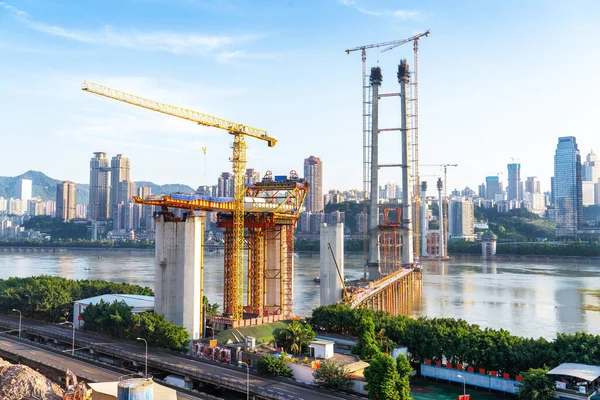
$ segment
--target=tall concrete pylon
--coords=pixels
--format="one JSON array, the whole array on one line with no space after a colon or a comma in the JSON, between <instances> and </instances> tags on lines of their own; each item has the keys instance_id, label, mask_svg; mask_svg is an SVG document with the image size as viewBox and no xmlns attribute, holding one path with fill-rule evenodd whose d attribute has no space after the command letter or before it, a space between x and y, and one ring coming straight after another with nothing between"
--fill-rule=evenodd
<instances>
[{"instance_id":1,"label":"tall concrete pylon","mask_svg":"<svg viewBox=\"0 0 600 400\"><path fill-rule=\"evenodd\" d=\"M378 156L378 138L379 134L378 121L379 90L382 80L382 75L380 67L373 67L371 70L370 81L372 89L372 103L371 156L371 173L369 223L368 227L369 237L369 248L367 265L370 280L376 280L381 277L380 264L379 241L379 210L378 206L379 198L378 172L379 167Z\"/></svg>"},{"instance_id":2,"label":"tall concrete pylon","mask_svg":"<svg viewBox=\"0 0 600 400\"><path fill-rule=\"evenodd\" d=\"M413 186L410 180L410 166L411 162L410 151L410 132L408 110L408 89L410 73L408 64L405 59L400 61L397 77L401 88L401 125L402 147L402 199L403 203L402 208L402 222L403 226L402 233L402 265L411 267L414 263L413 239L412 216Z\"/></svg>"}]
</instances>

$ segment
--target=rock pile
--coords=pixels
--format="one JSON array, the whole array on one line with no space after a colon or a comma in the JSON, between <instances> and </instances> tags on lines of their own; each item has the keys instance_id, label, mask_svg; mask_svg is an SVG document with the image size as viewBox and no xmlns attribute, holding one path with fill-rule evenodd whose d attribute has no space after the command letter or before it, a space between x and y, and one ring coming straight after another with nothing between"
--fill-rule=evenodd
<instances>
[{"instance_id":1,"label":"rock pile","mask_svg":"<svg viewBox=\"0 0 600 400\"><path fill-rule=\"evenodd\" d=\"M0 359L0 400L7 400L26 399L59 400L63 399L63 390L57 385L39 373L28 367L23 365L14 365L4 360Z\"/></svg>"}]
</instances>

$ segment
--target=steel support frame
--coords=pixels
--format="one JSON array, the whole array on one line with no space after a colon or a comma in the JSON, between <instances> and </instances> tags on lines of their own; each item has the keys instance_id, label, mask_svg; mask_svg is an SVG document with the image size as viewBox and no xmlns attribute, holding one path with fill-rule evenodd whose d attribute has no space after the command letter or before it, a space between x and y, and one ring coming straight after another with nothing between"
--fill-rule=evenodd
<instances>
[{"instance_id":1,"label":"steel support frame","mask_svg":"<svg viewBox=\"0 0 600 400\"><path fill-rule=\"evenodd\" d=\"M284 225L285 233L285 248L281 251L283 251L281 259L284 260L281 291L282 295L282 314L287 318L292 317L294 312L294 301L293 297L294 293L293 288L294 260L294 230L292 225Z\"/></svg>"},{"instance_id":2,"label":"steel support frame","mask_svg":"<svg viewBox=\"0 0 600 400\"><path fill-rule=\"evenodd\" d=\"M265 269L265 238L264 234L265 230L262 228L252 228L248 230L248 276L247 303L252 313L258 314L259 317L263 317L264 311L265 283L264 279Z\"/></svg>"}]
</instances>

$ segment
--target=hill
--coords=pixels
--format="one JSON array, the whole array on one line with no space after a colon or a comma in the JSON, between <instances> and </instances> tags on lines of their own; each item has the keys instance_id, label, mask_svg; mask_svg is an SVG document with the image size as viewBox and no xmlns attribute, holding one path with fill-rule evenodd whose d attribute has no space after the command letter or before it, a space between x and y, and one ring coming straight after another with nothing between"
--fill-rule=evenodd
<instances>
[{"instance_id":1,"label":"hill","mask_svg":"<svg viewBox=\"0 0 600 400\"><path fill-rule=\"evenodd\" d=\"M56 200L56 184L62 181L50 177L39 171L34 171L30 170L16 177L0 177L0 197L9 198L18 198L17 188L17 184L20 179L28 179L32 180L32 196L41 198L44 200ZM159 195L178 192L189 193L195 192L194 188L181 184L171 184L159 185L146 181L135 182L137 187L144 186L150 186L153 194ZM77 183L77 204L88 204L89 200L89 185Z\"/></svg>"},{"instance_id":2,"label":"hill","mask_svg":"<svg viewBox=\"0 0 600 400\"><path fill-rule=\"evenodd\" d=\"M41 198L44 200L56 200L56 184L62 181L51 178L39 171L30 170L16 177L0 177L0 196L6 198L19 198L20 194L17 191L17 184L20 179L28 179L32 180L32 196ZM77 203L87 204L88 202L89 184L81 184L77 183Z\"/></svg>"},{"instance_id":3,"label":"hill","mask_svg":"<svg viewBox=\"0 0 600 400\"><path fill-rule=\"evenodd\" d=\"M183 184L172 184L158 185L151 182L145 181L136 182L136 187L147 186L151 188L153 195L158 195L174 193L180 192L181 193L194 193L195 189Z\"/></svg>"}]
</instances>

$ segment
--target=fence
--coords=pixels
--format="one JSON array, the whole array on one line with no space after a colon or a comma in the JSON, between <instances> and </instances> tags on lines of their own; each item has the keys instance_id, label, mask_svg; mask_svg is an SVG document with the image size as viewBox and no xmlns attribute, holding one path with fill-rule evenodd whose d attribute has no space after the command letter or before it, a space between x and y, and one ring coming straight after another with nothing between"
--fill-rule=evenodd
<instances>
[{"instance_id":1,"label":"fence","mask_svg":"<svg viewBox=\"0 0 600 400\"><path fill-rule=\"evenodd\" d=\"M493 376L494 370L489 373L483 369L479 371L484 373L478 373L456 369L449 367L431 365L426 363L421 365L421 376L430 377L463 384L463 379L459 375L463 377L466 384L469 385L507 393L514 394L518 394L519 388L521 384L519 380L512 380L507 377L501 377Z\"/></svg>"}]
</instances>

